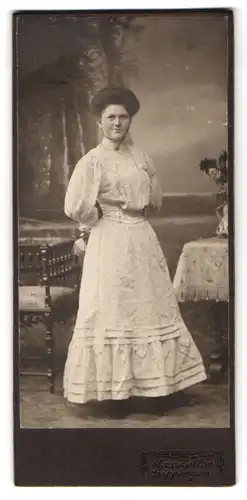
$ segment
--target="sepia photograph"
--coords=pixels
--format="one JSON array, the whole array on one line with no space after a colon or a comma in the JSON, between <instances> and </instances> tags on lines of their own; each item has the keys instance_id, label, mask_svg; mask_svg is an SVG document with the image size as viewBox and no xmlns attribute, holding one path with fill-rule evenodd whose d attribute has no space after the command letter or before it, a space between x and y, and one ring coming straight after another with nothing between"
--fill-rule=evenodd
<instances>
[{"instance_id":1,"label":"sepia photograph","mask_svg":"<svg viewBox=\"0 0 247 500\"><path fill-rule=\"evenodd\" d=\"M215 429L230 428L233 333L229 319L231 270L229 270L233 233L230 228L232 191L233 159L230 145L229 91L229 13L212 11L146 12L20 12L14 15L15 130L16 144L14 173L17 185L15 205L18 239L16 288L18 319L14 334L18 349L17 363L19 424L21 429L85 429L92 428Z\"/></svg>"}]
</instances>

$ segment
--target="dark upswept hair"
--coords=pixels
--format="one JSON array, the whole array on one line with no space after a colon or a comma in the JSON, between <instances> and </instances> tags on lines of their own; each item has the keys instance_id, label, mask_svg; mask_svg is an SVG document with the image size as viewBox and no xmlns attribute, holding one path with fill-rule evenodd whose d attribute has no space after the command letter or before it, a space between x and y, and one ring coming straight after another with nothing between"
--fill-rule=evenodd
<instances>
[{"instance_id":1,"label":"dark upswept hair","mask_svg":"<svg viewBox=\"0 0 247 500\"><path fill-rule=\"evenodd\" d=\"M135 115L138 111L140 107L139 101L133 91L130 90L130 89L118 87L106 87L97 93L92 100L91 105L91 111L95 116L99 117L103 111L107 106L116 104L116 105L123 105L131 117Z\"/></svg>"}]
</instances>

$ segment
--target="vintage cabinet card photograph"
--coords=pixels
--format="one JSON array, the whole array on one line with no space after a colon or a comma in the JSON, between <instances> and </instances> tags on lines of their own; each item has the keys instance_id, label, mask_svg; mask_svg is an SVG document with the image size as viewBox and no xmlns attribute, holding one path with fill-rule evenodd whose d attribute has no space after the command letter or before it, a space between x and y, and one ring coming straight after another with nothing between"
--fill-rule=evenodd
<instances>
[{"instance_id":1,"label":"vintage cabinet card photograph","mask_svg":"<svg viewBox=\"0 0 247 500\"><path fill-rule=\"evenodd\" d=\"M233 126L233 12L229 9L164 10L142 11L20 11L13 14L14 231L14 278L15 484L21 486L173 486L230 486L235 483L234 392L233 353L234 349Z\"/></svg>"}]
</instances>

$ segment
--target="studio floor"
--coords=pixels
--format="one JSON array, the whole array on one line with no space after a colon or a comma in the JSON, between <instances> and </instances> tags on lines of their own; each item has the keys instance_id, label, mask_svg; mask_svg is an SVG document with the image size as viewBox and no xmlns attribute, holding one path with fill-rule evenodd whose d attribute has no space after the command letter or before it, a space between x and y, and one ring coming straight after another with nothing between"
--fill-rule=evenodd
<instances>
[{"instance_id":1,"label":"studio floor","mask_svg":"<svg viewBox=\"0 0 247 500\"><path fill-rule=\"evenodd\" d=\"M156 412L152 399L142 399L134 398L128 405L130 410L127 416L111 416L110 403L89 403L78 408L68 405L63 397L62 384L62 377L57 378L55 394L49 394L47 383L45 379L36 377L21 377L20 384L20 423L22 428L121 428L125 427L138 428L168 428L175 427L196 428L200 427L209 428L223 428L229 426L229 388L226 382L217 384L205 383L199 384L185 391L186 400L180 404L171 408L167 408L165 398L163 411Z\"/></svg>"}]
</instances>

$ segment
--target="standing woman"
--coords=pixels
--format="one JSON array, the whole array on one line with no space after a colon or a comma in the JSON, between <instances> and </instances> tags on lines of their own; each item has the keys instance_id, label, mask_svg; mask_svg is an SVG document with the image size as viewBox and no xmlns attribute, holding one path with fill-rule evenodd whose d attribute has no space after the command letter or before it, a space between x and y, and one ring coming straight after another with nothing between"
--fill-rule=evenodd
<instances>
[{"instance_id":1,"label":"standing woman","mask_svg":"<svg viewBox=\"0 0 247 500\"><path fill-rule=\"evenodd\" d=\"M107 88L99 92L93 100L92 109L103 135L102 142L79 160L71 177L65 200L65 214L83 225L97 216L96 201L104 214L92 228L85 254L77 318L72 339L69 347L64 376L64 396L69 402L83 404L91 400L125 400L133 396L155 397L166 396L205 380L206 376L201 356L187 328L182 320L165 259L156 235L147 219L147 212L160 209L162 202L162 192L156 176L154 165L147 154L128 145L127 137L132 118L139 109L139 102L133 92L127 89Z\"/></svg>"}]
</instances>

